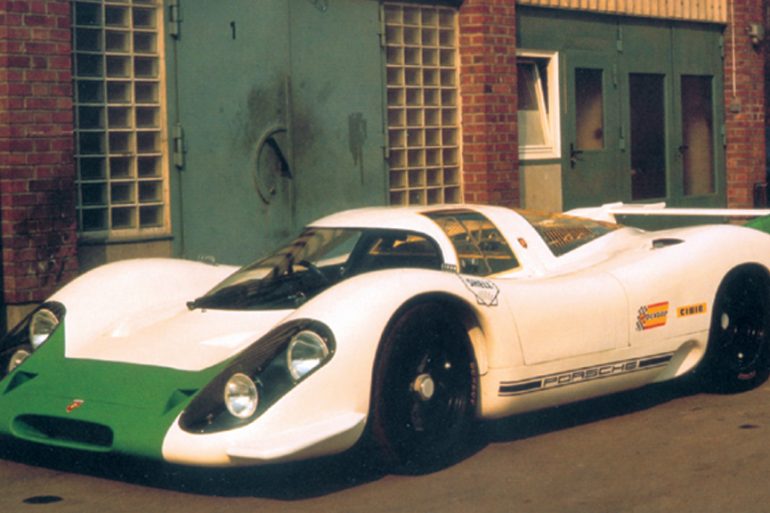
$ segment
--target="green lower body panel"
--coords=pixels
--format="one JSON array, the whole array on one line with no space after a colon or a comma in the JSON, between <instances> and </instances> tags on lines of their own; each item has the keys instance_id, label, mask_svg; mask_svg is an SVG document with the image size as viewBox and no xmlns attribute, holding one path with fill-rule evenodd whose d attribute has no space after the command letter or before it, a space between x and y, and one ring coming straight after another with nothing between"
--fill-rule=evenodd
<instances>
[{"instance_id":1,"label":"green lower body panel","mask_svg":"<svg viewBox=\"0 0 770 513\"><path fill-rule=\"evenodd\" d=\"M42 444L96 452L117 452L160 460L163 439L170 426L200 388L204 386L222 369L218 366L195 372L167 368L93 360L64 358L63 325L26 361L0 383L0 434Z\"/></svg>"}]
</instances>

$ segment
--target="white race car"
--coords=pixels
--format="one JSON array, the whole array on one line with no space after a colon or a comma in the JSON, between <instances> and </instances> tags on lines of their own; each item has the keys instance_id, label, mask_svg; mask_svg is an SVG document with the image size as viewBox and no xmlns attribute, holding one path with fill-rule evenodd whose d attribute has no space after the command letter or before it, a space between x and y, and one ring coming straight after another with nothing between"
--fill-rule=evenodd
<instances>
[{"instance_id":1,"label":"white race car","mask_svg":"<svg viewBox=\"0 0 770 513\"><path fill-rule=\"evenodd\" d=\"M118 452L191 465L212 466L258 465L335 454L368 440L386 464L420 468L460 446L472 420L499 418L668 380L696 371L710 386L729 391L748 389L764 382L770 372L770 235L744 227L717 225L647 232L595 219L521 212L499 207L458 205L452 206L359 209L328 216L309 225L291 244L241 269L170 259L132 260L107 265L81 276L43 303L0 344L0 434L34 443L99 452ZM607 212L586 209L582 214L599 218Z\"/></svg>"}]
</instances>

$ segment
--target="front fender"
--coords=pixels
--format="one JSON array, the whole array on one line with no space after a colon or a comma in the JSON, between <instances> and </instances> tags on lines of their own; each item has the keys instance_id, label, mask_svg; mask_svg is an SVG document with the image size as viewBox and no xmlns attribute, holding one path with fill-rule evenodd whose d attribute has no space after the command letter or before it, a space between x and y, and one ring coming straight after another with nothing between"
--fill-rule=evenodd
<instances>
[{"instance_id":1,"label":"front fender","mask_svg":"<svg viewBox=\"0 0 770 513\"><path fill-rule=\"evenodd\" d=\"M70 353L71 345L90 340L106 331L118 321L141 315L158 315L170 309L185 309L186 302L202 295L234 271L235 267L213 265L178 259L133 259L104 265L82 275L49 298L65 305L67 318L66 328L67 352Z\"/></svg>"}]
</instances>

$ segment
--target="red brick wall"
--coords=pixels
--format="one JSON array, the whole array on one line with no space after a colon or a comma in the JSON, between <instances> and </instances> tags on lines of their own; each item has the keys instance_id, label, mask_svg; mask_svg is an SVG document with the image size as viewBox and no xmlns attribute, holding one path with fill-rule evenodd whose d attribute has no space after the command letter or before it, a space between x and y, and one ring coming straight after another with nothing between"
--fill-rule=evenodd
<instances>
[{"instance_id":1,"label":"red brick wall","mask_svg":"<svg viewBox=\"0 0 770 513\"><path fill-rule=\"evenodd\" d=\"M750 22L764 25L765 18L764 7L766 0L734 0L734 21L725 29L725 115L727 142L726 155L727 195L729 207L749 207L753 205L753 185L765 181L765 111L765 43L756 48L751 43L746 31ZM733 62L738 63L733 71ZM735 46L733 45L733 26Z\"/></svg>"},{"instance_id":2,"label":"red brick wall","mask_svg":"<svg viewBox=\"0 0 770 513\"><path fill-rule=\"evenodd\" d=\"M466 201L514 206L519 204L516 80L515 1L510 0L465 0L460 10L460 81L462 108L464 182Z\"/></svg>"},{"instance_id":3,"label":"red brick wall","mask_svg":"<svg viewBox=\"0 0 770 513\"><path fill-rule=\"evenodd\" d=\"M76 252L76 235L71 68L70 2L66 0L0 0L0 207L3 287L6 305L41 301L59 285L74 275L77 269Z\"/></svg>"}]
</instances>

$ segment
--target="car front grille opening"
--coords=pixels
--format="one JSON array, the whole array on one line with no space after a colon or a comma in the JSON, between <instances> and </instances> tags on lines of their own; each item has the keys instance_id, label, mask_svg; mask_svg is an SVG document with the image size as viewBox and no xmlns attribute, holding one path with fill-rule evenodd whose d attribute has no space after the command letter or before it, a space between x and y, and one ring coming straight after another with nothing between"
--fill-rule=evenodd
<instances>
[{"instance_id":1,"label":"car front grille opening","mask_svg":"<svg viewBox=\"0 0 770 513\"><path fill-rule=\"evenodd\" d=\"M14 434L20 438L35 442L96 451L106 451L112 447L113 439L113 433L111 429L99 424L70 419L38 415L22 415L14 419L12 429Z\"/></svg>"}]
</instances>

